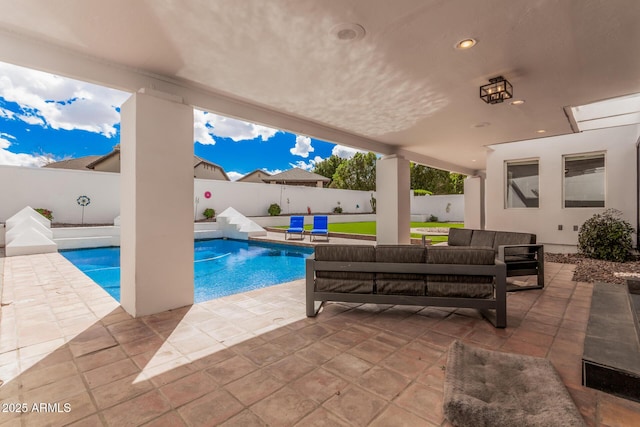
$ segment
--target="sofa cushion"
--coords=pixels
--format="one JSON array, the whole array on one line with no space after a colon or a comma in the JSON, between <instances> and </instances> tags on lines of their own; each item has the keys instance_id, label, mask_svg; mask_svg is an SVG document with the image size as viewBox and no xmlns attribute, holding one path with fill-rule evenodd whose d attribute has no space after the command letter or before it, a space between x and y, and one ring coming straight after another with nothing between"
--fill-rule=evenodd
<instances>
[{"instance_id":1,"label":"sofa cushion","mask_svg":"<svg viewBox=\"0 0 640 427\"><path fill-rule=\"evenodd\" d=\"M482 298L491 298L493 294L493 276L449 274L447 275L432 275L427 277L427 296ZM495 251L491 248L461 247L440 246L427 248L427 263L432 264L480 265L495 265Z\"/></svg>"},{"instance_id":2,"label":"sofa cushion","mask_svg":"<svg viewBox=\"0 0 640 427\"><path fill-rule=\"evenodd\" d=\"M488 247L493 248L495 239L496 232L487 230L473 230L473 234L471 240L470 246L475 247Z\"/></svg>"},{"instance_id":3,"label":"sofa cushion","mask_svg":"<svg viewBox=\"0 0 640 427\"><path fill-rule=\"evenodd\" d=\"M318 271L316 274L316 290L323 292L367 293L372 293L374 289L374 273L358 272L324 271ZM368 245L317 245L315 248L315 257L316 261L371 262L375 262L375 247Z\"/></svg>"},{"instance_id":4,"label":"sofa cushion","mask_svg":"<svg viewBox=\"0 0 640 427\"><path fill-rule=\"evenodd\" d=\"M508 232L498 231L495 238L494 247L497 254L498 250L498 247L502 245L513 245L536 244L536 234L513 232ZM509 248L505 254L506 255L525 255L530 254L530 250L527 248Z\"/></svg>"},{"instance_id":5,"label":"sofa cushion","mask_svg":"<svg viewBox=\"0 0 640 427\"><path fill-rule=\"evenodd\" d=\"M430 246L426 248L427 263L432 264L458 264L481 265L491 265L495 264L495 254L492 248L462 247L440 246Z\"/></svg>"},{"instance_id":6,"label":"sofa cushion","mask_svg":"<svg viewBox=\"0 0 640 427\"><path fill-rule=\"evenodd\" d=\"M394 273L376 273L376 291L378 294L417 295L425 296L425 276L420 274ZM411 245L378 245L376 248L376 262L387 263L424 263L426 258L425 248L421 246Z\"/></svg>"},{"instance_id":7,"label":"sofa cushion","mask_svg":"<svg viewBox=\"0 0 640 427\"><path fill-rule=\"evenodd\" d=\"M448 236L448 246L470 246L473 232L473 229L455 228L450 228Z\"/></svg>"}]
</instances>

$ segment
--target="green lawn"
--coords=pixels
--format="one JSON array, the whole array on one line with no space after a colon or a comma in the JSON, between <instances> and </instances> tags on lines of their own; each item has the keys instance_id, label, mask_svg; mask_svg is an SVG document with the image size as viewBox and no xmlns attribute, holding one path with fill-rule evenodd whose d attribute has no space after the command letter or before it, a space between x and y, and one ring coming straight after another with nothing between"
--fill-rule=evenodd
<instances>
[{"instance_id":1,"label":"green lawn","mask_svg":"<svg viewBox=\"0 0 640 427\"><path fill-rule=\"evenodd\" d=\"M376 222L372 221L368 221L365 222L335 223L329 222L328 227L330 232L350 233L355 234L376 235ZM410 228L426 228L430 227L449 228L454 227L459 228L464 227L462 223L421 222L411 222ZM435 235L427 235L427 238L432 240L432 243L444 242L447 241L447 236ZM422 234L412 233L410 237L420 238ZM313 226L309 224L305 226L305 230L311 230ZM289 226L280 226L279 228L285 229Z\"/></svg>"}]
</instances>

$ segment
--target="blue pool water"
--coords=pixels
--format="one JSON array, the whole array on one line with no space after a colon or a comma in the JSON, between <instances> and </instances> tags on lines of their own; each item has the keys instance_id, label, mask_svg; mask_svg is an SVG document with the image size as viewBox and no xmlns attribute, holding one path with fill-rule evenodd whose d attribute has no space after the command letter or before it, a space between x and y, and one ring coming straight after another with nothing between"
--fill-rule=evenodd
<instances>
[{"instance_id":1,"label":"blue pool water","mask_svg":"<svg viewBox=\"0 0 640 427\"><path fill-rule=\"evenodd\" d=\"M305 260L314 250L310 248L249 241L215 239L194 242L194 302L200 302L303 278L305 273ZM69 250L60 251L60 253L120 302L120 247L115 247L104 248Z\"/></svg>"}]
</instances>

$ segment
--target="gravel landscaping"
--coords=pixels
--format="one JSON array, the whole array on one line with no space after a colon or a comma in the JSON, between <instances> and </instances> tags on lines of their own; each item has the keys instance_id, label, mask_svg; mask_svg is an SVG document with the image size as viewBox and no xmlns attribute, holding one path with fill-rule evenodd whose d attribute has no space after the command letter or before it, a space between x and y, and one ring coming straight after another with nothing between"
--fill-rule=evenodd
<instances>
[{"instance_id":1,"label":"gravel landscaping","mask_svg":"<svg viewBox=\"0 0 640 427\"><path fill-rule=\"evenodd\" d=\"M628 262L622 263L591 259L585 257L579 254L563 254L545 253L545 261L548 262L575 264L576 266L573 278L574 281L590 282L600 282L624 284L627 277L640 277L640 261L636 259Z\"/></svg>"}]
</instances>

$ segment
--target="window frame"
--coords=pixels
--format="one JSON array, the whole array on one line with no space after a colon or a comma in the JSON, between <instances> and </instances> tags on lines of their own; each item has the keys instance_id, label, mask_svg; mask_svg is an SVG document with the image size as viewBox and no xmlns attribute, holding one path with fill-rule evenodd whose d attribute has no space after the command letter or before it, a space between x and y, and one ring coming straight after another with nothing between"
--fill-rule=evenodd
<instances>
[{"instance_id":1,"label":"window frame","mask_svg":"<svg viewBox=\"0 0 640 427\"><path fill-rule=\"evenodd\" d=\"M502 185L504 196L504 209L540 209L540 157L531 157L533 158L517 159L504 160L504 177ZM533 164L537 165L537 206L509 206L509 166L514 165L531 165Z\"/></svg>"},{"instance_id":2,"label":"window frame","mask_svg":"<svg viewBox=\"0 0 640 427\"><path fill-rule=\"evenodd\" d=\"M607 205L607 158L606 151L596 151L592 152L564 154L562 157L562 209L604 209ZM602 183L603 189L602 206L567 206L566 173L567 168L566 163L567 159L571 160L590 159L597 158L602 156L603 162Z\"/></svg>"}]
</instances>

